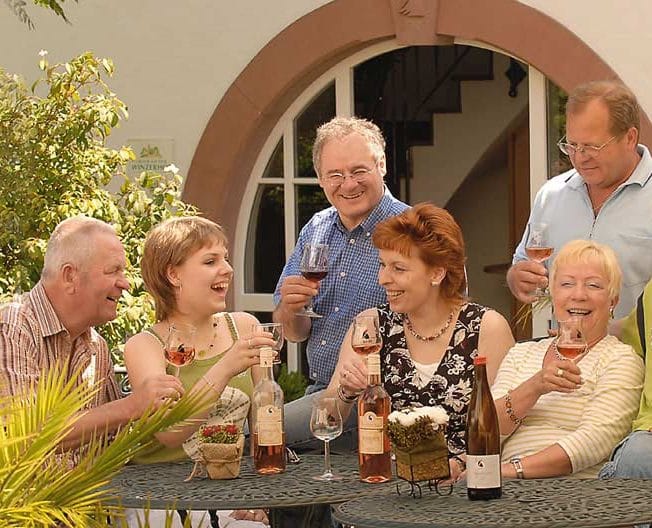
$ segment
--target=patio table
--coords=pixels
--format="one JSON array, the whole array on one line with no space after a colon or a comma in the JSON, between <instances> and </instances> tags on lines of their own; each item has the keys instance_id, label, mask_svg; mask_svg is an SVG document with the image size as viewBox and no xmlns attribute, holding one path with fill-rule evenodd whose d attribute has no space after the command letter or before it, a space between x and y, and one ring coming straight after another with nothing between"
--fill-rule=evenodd
<instances>
[{"instance_id":1,"label":"patio table","mask_svg":"<svg viewBox=\"0 0 652 528\"><path fill-rule=\"evenodd\" d=\"M335 506L333 516L345 525L353 525L357 528L423 528L427 527L466 528L526 528L613 527L629 526L652 521L652 481L621 479L604 480L592 479L530 479L503 481L503 496L500 500L484 501L471 501L467 499L465 486L456 484L450 496L443 496L424 490L422 498L413 498L406 493L399 496L396 492L358 498Z\"/></svg>"},{"instance_id":2,"label":"patio table","mask_svg":"<svg viewBox=\"0 0 652 528\"><path fill-rule=\"evenodd\" d=\"M391 489L392 482L381 484L367 484L359 480L357 456L331 455L333 470L344 478L336 481L327 482L315 480L310 477L323 473L323 455L301 455L301 462L297 464L288 464L285 472L277 475L259 475L254 471L252 457L244 457L239 478L227 480L212 480L206 477L194 478L188 482L183 481L190 474L193 464L189 461L173 463L126 466L109 485L123 507L142 508L148 505L152 509L220 510L269 508L272 526L278 526L278 508L338 503L369 494Z\"/></svg>"}]
</instances>

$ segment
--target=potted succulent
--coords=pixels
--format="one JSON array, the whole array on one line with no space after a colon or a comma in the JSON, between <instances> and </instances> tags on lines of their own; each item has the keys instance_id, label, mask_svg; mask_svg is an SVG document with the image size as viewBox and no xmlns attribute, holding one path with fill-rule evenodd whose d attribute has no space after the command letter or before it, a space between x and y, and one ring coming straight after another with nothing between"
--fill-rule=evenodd
<instances>
[{"instance_id":1,"label":"potted succulent","mask_svg":"<svg viewBox=\"0 0 652 528\"><path fill-rule=\"evenodd\" d=\"M204 425L198 430L199 451L204 465L211 479L229 479L238 477L244 446L244 436L240 427L232 423L222 424Z\"/></svg>"},{"instance_id":2,"label":"potted succulent","mask_svg":"<svg viewBox=\"0 0 652 528\"><path fill-rule=\"evenodd\" d=\"M396 459L396 470L399 477L412 483L420 481L431 481L449 477L448 450L445 435L445 429L448 422L448 416L444 408L438 407L422 407L392 412L388 417L387 429Z\"/></svg>"}]
</instances>

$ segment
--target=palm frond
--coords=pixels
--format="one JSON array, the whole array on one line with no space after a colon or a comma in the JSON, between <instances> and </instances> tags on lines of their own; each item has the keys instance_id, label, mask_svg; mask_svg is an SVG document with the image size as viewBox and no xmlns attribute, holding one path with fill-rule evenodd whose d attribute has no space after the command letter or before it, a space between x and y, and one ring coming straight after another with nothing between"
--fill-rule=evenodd
<instances>
[{"instance_id":1,"label":"palm frond","mask_svg":"<svg viewBox=\"0 0 652 528\"><path fill-rule=\"evenodd\" d=\"M108 434L100 432L93 436L86 445L75 454L76 464L71 464L71 454L62 452L60 444L92 399L95 391L85 385L75 386L77 373L68 378L65 368L56 368L42 374L40 383L16 397L0 400L0 419L5 427L0 429L0 526L106 526L106 515L118 512L114 495L108 487L109 482L132 457L151 442L155 433L181 424L208 404L206 393L187 395L178 401L169 403L122 428L111 439Z\"/></svg>"}]
</instances>

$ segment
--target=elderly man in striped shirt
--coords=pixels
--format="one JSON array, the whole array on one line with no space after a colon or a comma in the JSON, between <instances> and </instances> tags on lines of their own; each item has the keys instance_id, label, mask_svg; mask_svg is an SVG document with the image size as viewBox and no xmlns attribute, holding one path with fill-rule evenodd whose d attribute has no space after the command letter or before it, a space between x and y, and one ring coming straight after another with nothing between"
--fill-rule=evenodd
<instances>
[{"instance_id":1,"label":"elderly man in striped shirt","mask_svg":"<svg viewBox=\"0 0 652 528\"><path fill-rule=\"evenodd\" d=\"M175 377L166 375L151 379L140 387L134 387L131 395L121 399L114 375L109 351L106 342L93 328L116 318L117 304L122 294L130 286L124 275L126 261L124 249L113 228L100 220L80 216L63 221L55 229L48 243L41 279L32 290L0 311L0 395L12 395L22 392L39 381L40 374L58 364L67 366L69 376L81 371L78 383L99 387L90 405L63 441L64 447L73 448L79 446L83 439L89 439L95 431L110 432L140 416L150 407L160 405L164 398L183 393L183 388Z\"/></svg>"}]
</instances>

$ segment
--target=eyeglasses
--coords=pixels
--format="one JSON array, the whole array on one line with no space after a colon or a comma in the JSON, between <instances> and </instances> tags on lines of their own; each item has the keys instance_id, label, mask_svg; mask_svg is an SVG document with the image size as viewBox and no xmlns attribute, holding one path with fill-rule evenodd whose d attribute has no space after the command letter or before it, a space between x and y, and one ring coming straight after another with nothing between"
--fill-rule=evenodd
<instances>
[{"instance_id":1,"label":"eyeglasses","mask_svg":"<svg viewBox=\"0 0 652 528\"><path fill-rule=\"evenodd\" d=\"M570 143L564 141L565 135L557 144L561 152L569 156L575 156L578 152L592 158L596 158L603 148L604 148L614 140L618 136L613 136L600 146L587 145Z\"/></svg>"},{"instance_id":2,"label":"eyeglasses","mask_svg":"<svg viewBox=\"0 0 652 528\"><path fill-rule=\"evenodd\" d=\"M336 172L327 174L328 175L323 176L324 181L331 187L337 187L341 186L344 182L347 176L357 183L363 182L374 169L362 168L363 167L355 169L351 172L347 173L340 173Z\"/></svg>"}]
</instances>

